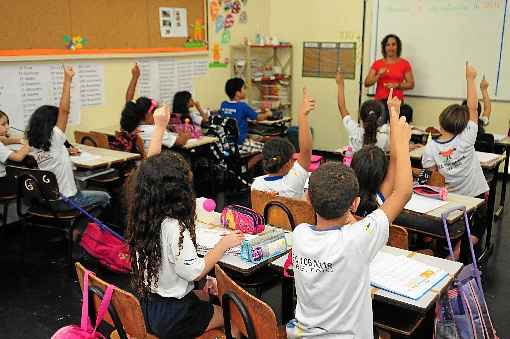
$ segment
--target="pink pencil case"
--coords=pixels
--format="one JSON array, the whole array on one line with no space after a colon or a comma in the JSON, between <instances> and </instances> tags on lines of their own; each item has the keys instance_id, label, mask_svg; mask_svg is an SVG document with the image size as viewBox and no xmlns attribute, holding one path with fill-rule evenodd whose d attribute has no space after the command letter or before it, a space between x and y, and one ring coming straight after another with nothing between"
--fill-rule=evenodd
<instances>
[{"instance_id":1,"label":"pink pencil case","mask_svg":"<svg viewBox=\"0 0 510 339\"><path fill-rule=\"evenodd\" d=\"M416 184L413 188L414 193L424 196L441 200L447 200L448 196L448 192L446 187L440 187L428 185L424 185Z\"/></svg>"},{"instance_id":2,"label":"pink pencil case","mask_svg":"<svg viewBox=\"0 0 510 339\"><path fill-rule=\"evenodd\" d=\"M308 168L308 172L313 172L317 170L323 161L323 157L318 155L312 155L310 163ZM298 153L294 153L293 155L293 159L296 160L297 160L299 154Z\"/></svg>"}]
</instances>

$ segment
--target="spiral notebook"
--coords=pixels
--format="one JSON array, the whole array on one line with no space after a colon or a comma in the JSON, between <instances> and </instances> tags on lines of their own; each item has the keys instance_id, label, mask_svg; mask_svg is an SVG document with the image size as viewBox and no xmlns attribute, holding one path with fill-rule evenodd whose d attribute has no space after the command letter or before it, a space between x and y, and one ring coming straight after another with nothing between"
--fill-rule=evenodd
<instances>
[{"instance_id":1,"label":"spiral notebook","mask_svg":"<svg viewBox=\"0 0 510 339\"><path fill-rule=\"evenodd\" d=\"M219 228L209 229L196 227L196 235L197 249L199 253L203 254L207 253L210 249L214 248L228 230L226 230ZM240 246L237 246L226 251L226 254L240 255ZM256 237L256 235L244 234L245 239L250 239Z\"/></svg>"},{"instance_id":2,"label":"spiral notebook","mask_svg":"<svg viewBox=\"0 0 510 339\"><path fill-rule=\"evenodd\" d=\"M372 286L406 297L416 300L420 298L438 283L448 275L448 273L438 268L423 263L403 255L395 255L382 252L379 252L370 265L370 281Z\"/></svg>"}]
</instances>

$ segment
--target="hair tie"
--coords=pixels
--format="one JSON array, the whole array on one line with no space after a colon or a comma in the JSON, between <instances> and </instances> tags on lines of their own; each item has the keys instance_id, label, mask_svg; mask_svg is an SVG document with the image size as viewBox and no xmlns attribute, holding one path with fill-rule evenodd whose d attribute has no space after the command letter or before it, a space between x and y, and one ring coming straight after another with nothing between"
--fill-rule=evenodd
<instances>
[{"instance_id":1,"label":"hair tie","mask_svg":"<svg viewBox=\"0 0 510 339\"><path fill-rule=\"evenodd\" d=\"M279 156L275 156L271 158L271 160L276 161L279 159Z\"/></svg>"},{"instance_id":2,"label":"hair tie","mask_svg":"<svg viewBox=\"0 0 510 339\"><path fill-rule=\"evenodd\" d=\"M375 115L376 114L374 110L370 110L368 114L369 115Z\"/></svg>"}]
</instances>

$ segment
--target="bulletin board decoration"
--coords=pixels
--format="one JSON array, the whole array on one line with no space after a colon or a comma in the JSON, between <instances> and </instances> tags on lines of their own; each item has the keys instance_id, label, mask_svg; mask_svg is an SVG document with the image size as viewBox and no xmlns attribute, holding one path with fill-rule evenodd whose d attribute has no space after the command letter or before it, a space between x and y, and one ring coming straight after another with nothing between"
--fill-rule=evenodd
<instances>
[{"instance_id":1,"label":"bulletin board decoration","mask_svg":"<svg viewBox=\"0 0 510 339\"><path fill-rule=\"evenodd\" d=\"M339 67L345 79L355 79L356 63L356 42L304 42L303 47L303 66L302 77L334 78Z\"/></svg>"}]
</instances>

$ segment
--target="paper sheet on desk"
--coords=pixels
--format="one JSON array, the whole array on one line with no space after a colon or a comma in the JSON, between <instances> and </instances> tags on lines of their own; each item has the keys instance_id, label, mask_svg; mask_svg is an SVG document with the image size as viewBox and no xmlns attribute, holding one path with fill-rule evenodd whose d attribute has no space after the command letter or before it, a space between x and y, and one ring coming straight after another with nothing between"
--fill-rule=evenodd
<instances>
[{"instance_id":1,"label":"paper sheet on desk","mask_svg":"<svg viewBox=\"0 0 510 339\"><path fill-rule=\"evenodd\" d=\"M13 151L18 151L16 150L22 149L20 148L24 145L20 144L11 144L6 146L8 147L8 148Z\"/></svg>"},{"instance_id":2,"label":"paper sheet on desk","mask_svg":"<svg viewBox=\"0 0 510 339\"><path fill-rule=\"evenodd\" d=\"M489 163L489 162L499 158L502 155L492 153L480 152L477 151L476 153L481 163Z\"/></svg>"},{"instance_id":3,"label":"paper sheet on desk","mask_svg":"<svg viewBox=\"0 0 510 339\"><path fill-rule=\"evenodd\" d=\"M404 208L407 210L413 211L419 213L426 213L448 204L448 201L445 201L426 197L413 193L411 198Z\"/></svg>"},{"instance_id":4,"label":"paper sheet on desk","mask_svg":"<svg viewBox=\"0 0 510 339\"><path fill-rule=\"evenodd\" d=\"M84 151L82 150L80 155L76 156L71 156L71 161L80 163L93 161L97 160L101 158L101 156L92 154Z\"/></svg>"},{"instance_id":5,"label":"paper sheet on desk","mask_svg":"<svg viewBox=\"0 0 510 339\"><path fill-rule=\"evenodd\" d=\"M211 249L215 247L216 245L222 238L225 233L225 229L214 229L196 228L196 239L198 250L201 252L206 252ZM237 246L228 250L226 253L233 254L240 254L240 246ZM245 234L245 239L253 239L257 235Z\"/></svg>"},{"instance_id":6,"label":"paper sheet on desk","mask_svg":"<svg viewBox=\"0 0 510 339\"><path fill-rule=\"evenodd\" d=\"M495 141L500 141L506 138L508 136L504 134L493 134Z\"/></svg>"}]
</instances>

